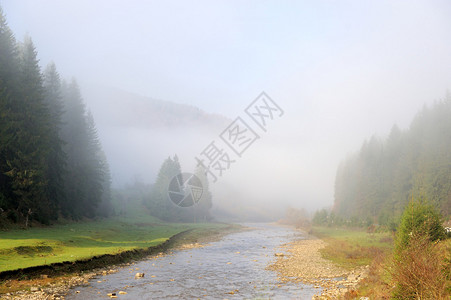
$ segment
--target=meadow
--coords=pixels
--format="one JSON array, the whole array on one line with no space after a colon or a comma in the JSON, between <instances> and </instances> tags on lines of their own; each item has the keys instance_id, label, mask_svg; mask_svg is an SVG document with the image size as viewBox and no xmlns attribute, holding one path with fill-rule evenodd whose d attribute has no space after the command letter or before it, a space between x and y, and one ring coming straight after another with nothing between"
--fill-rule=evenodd
<instances>
[{"instance_id":1,"label":"meadow","mask_svg":"<svg viewBox=\"0 0 451 300\"><path fill-rule=\"evenodd\" d=\"M348 269L352 269L360 266L369 265L369 274L359 285L357 290L353 294L349 293L345 294L345 299L354 299L357 297L367 297L371 299L390 299L393 295L393 288L395 284L390 271L394 265L393 251L394 245L394 234L390 232L377 232L371 233L362 228L335 228L323 226L313 226L311 233L327 242L327 246L320 250L322 256L340 266ZM447 239L441 242L441 248L444 252L444 258L448 252L448 259L451 252L451 239ZM446 285L451 287L449 277L448 277ZM418 280L425 280L418 273Z\"/></svg>"},{"instance_id":2,"label":"meadow","mask_svg":"<svg viewBox=\"0 0 451 300\"><path fill-rule=\"evenodd\" d=\"M229 225L216 223L166 223L148 215L139 215L132 218L125 218L117 217L94 221L60 224L48 227L32 228L25 230L18 229L0 232L0 272L64 262L73 262L86 259L105 254L115 254L136 249L144 249L162 244L174 235L191 229L191 240L207 234L213 234L224 229Z\"/></svg>"},{"instance_id":3,"label":"meadow","mask_svg":"<svg viewBox=\"0 0 451 300\"><path fill-rule=\"evenodd\" d=\"M314 226L312 229L312 234L329 243L325 248L320 250L323 257L332 261L338 265L350 269L360 266L368 265L377 257L389 254L393 249L393 234L388 232L381 232L369 233L360 228L353 229L347 228L338 228Z\"/></svg>"}]
</instances>

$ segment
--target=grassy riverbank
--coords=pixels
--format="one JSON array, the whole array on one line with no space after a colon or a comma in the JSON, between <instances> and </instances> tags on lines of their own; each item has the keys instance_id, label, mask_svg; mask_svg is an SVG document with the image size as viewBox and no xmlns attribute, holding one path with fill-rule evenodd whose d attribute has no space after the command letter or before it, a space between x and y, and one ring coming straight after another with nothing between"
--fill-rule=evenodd
<instances>
[{"instance_id":1,"label":"grassy riverbank","mask_svg":"<svg viewBox=\"0 0 451 300\"><path fill-rule=\"evenodd\" d=\"M0 266L3 271L0 276L19 268L32 268L21 271L12 271L13 275L4 277L9 279L0 281L0 296L9 294L15 299L20 299L29 294L32 288L46 289L52 287L53 292L43 294L42 300L55 293L65 293L68 288L82 284L97 274L110 273L114 265L135 260L170 249L196 247L198 243L206 243L219 240L223 235L241 230L242 226L232 224L214 223L198 223L194 224L166 223L144 214L137 214L132 218L114 218L98 221L74 223L43 228L34 228L27 230L16 230L0 233ZM56 266L49 264L70 261L74 263L67 263ZM91 260L93 256L97 257Z\"/></svg>"},{"instance_id":2,"label":"grassy riverbank","mask_svg":"<svg viewBox=\"0 0 451 300\"><path fill-rule=\"evenodd\" d=\"M92 257L107 254L117 254L127 251L138 249L144 249L162 244L172 236L181 232L192 229L189 240L194 240L198 237L216 233L230 226L225 224L209 223L184 224L176 223L165 223L155 218L143 215L130 218L114 218L97 221L73 223L43 228L32 228L28 230L16 230L0 232L0 272L64 262L72 262L88 259Z\"/></svg>"},{"instance_id":3,"label":"grassy riverbank","mask_svg":"<svg viewBox=\"0 0 451 300\"><path fill-rule=\"evenodd\" d=\"M371 299L387 299L391 298L394 284L389 271L392 267L394 259L393 257L394 237L392 233L385 232L379 233L369 233L362 229L351 229L320 227L312 227L312 234L327 242L327 246L319 251L323 257L333 262L337 265L348 269L352 269L365 265L369 265L369 271L367 277L361 281L354 291L349 292L345 295L345 299L357 299L360 297L368 297ZM442 242L444 251L451 251L451 238Z\"/></svg>"},{"instance_id":4,"label":"grassy riverbank","mask_svg":"<svg viewBox=\"0 0 451 300\"><path fill-rule=\"evenodd\" d=\"M393 236L390 232L373 233L369 233L362 229L351 229L322 227L316 226L311 229L313 235L327 242L327 246L320 251L323 257L342 267L349 269L365 265L369 265L377 256L384 256L392 252L393 248Z\"/></svg>"},{"instance_id":5,"label":"grassy riverbank","mask_svg":"<svg viewBox=\"0 0 451 300\"><path fill-rule=\"evenodd\" d=\"M320 250L322 257L327 259L342 267L346 268L350 270L365 265L369 266L367 277L362 280L355 288L345 293L344 299L357 299L363 296L378 299L389 299L391 296L391 291L390 280L387 276L386 267L390 260L394 245L394 238L393 234L389 232L369 233L361 228L350 229L348 228L340 228L320 227L316 226L312 228L312 234L320 238L326 242L327 246Z\"/></svg>"}]
</instances>

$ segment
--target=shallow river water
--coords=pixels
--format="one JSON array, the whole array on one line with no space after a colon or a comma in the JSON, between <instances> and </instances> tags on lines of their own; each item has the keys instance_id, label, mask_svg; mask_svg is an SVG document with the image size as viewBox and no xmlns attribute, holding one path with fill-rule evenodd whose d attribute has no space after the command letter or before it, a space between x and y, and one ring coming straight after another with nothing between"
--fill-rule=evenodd
<instances>
[{"instance_id":1,"label":"shallow river water","mask_svg":"<svg viewBox=\"0 0 451 300\"><path fill-rule=\"evenodd\" d=\"M244 224L254 229L235 233L223 237L220 241L212 243L205 247L186 250L175 251L167 255L148 259L122 268L116 273L98 277L91 280L89 286L78 287L70 291L65 299L109 299L108 294L123 291L128 294L117 294L118 299L290 299L311 299L314 294L320 292L311 285L305 285L298 283L283 283L278 281L276 272L265 269L275 258L274 253L283 251L278 246L295 239L301 239L302 235L298 232L289 228L266 224ZM136 272L141 272L145 274L144 278L135 279Z\"/></svg>"}]
</instances>

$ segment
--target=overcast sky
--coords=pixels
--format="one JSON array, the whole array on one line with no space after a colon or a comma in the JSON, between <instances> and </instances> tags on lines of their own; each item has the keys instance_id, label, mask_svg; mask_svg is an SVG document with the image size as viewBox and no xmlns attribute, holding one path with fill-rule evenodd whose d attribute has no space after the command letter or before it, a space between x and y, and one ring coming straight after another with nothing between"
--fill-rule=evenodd
<instances>
[{"instance_id":1,"label":"overcast sky","mask_svg":"<svg viewBox=\"0 0 451 300\"><path fill-rule=\"evenodd\" d=\"M83 1L1 0L1 4L10 26L19 40L29 32L37 48L42 66L53 60L63 77L75 76L81 84L104 84L154 98L195 105L208 112L219 113L231 118L238 116L261 91L266 91L286 112L269 131L266 143L273 142L274 152L268 152L265 161L275 161L268 156L280 156L279 171L296 177L289 184L304 192L292 198L306 197L320 206L330 205L333 200L333 182L338 163L348 153L358 150L363 140L375 133L385 137L394 123L406 129L415 113L424 105L442 98L451 87L451 1L209 1ZM257 153L248 163L257 161ZM275 167L268 166L269 174Z\"/></svg>"}]
</instances>

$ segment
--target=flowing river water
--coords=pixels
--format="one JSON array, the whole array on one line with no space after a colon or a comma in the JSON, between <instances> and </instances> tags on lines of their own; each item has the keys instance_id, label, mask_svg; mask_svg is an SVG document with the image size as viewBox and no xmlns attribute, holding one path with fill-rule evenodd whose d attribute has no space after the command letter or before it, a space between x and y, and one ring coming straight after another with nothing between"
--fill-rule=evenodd
<instances>
[{"instance_id":1,"label":"flowing river water","mask_svg":"<svg viewBox=\"0 0 451 300\"><path fill-rule=\"evenodd\" d=\"M253 229L227 235L217 242L212 243L204 247L185 250L177 250L168 255L153 257L129 266L121 267L117 273L98 277L91 280L89 285L75 288L67 295L66 299L82 300L91 299L109 299L108 293L117 293L118 299L287 299L310 299L319 291L312 286L298 283L283 283L278 280L276 272L265 269L275 258L275 252L281 252L279 246L290 241L303 238L300 232L286 227L282 227L269 224L243 224ZM143 278L134 279L137 272L145 273ZM127 294L118 294L122 290Z\"/></svg>"}]
</instances>

